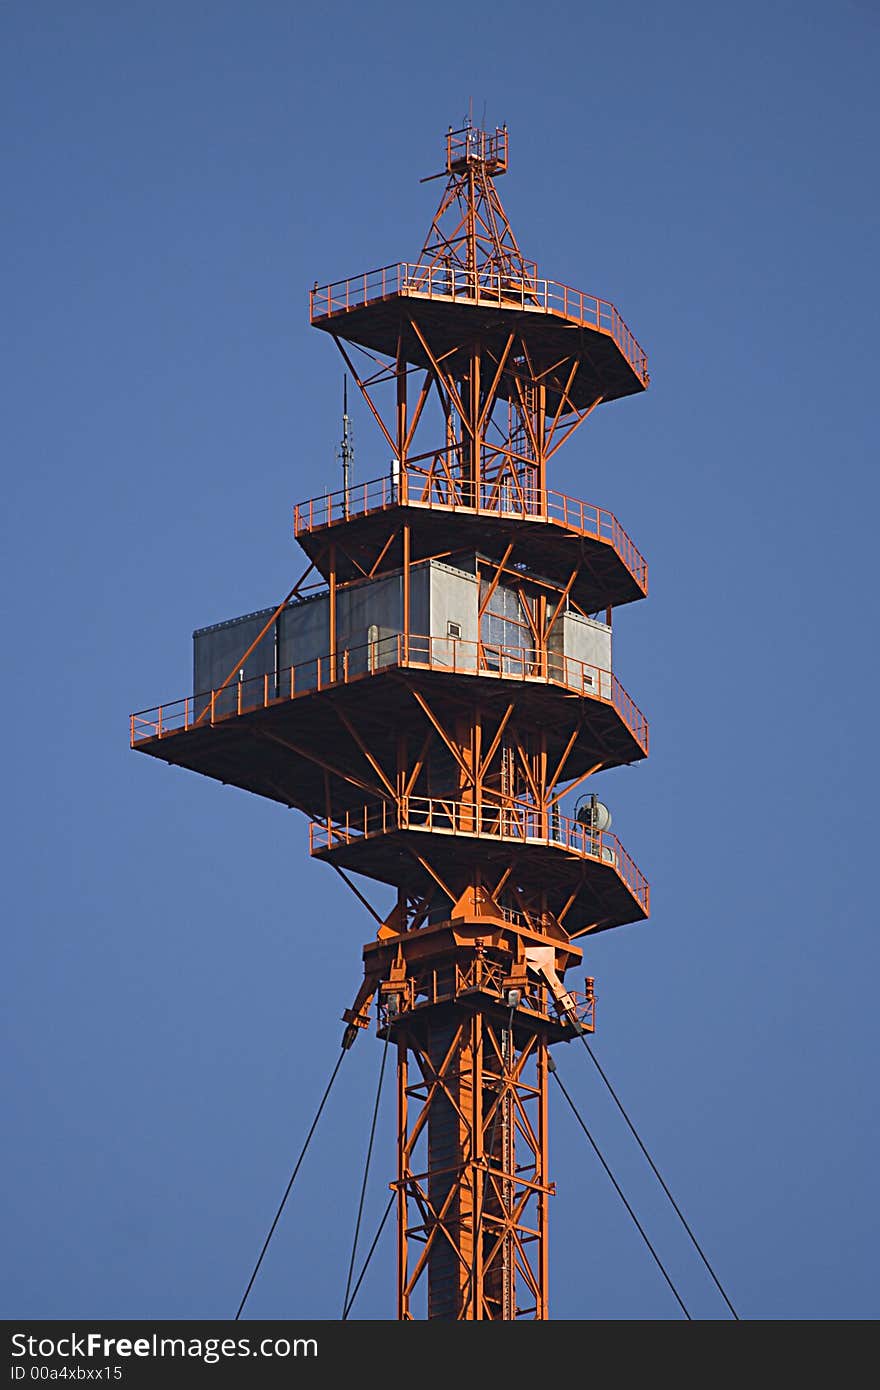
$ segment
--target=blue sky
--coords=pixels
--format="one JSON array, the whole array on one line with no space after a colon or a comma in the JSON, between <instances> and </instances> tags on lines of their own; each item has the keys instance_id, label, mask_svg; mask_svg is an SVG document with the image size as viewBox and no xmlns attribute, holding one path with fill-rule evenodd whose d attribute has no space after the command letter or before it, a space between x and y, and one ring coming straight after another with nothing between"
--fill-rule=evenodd
<instances>
[{"instance_id":1,"label":"blue sky","mask_svg":"<svg viewBox=\"0 0 880 1390\"><path fill-rule=\"evenodd\" d=\"M467 111L510 127L511 171L499 187L523 249L547 275L613 300L650 355L650 392L601 409L555 460L554 487L614 510L650 562L651 595L615 623L615 668L652 723L652 759L602 779L622 840L653 883L653 920L602 935L587 951L600 1002L595 1047L743 1317L773 1320L877 1317L876 909L876 470L878 19L873 3L760 3L444 7L204 3L12 3L2 6L3 252L5 728L2 1149L4 1250L0 1310L5 1317L231 1317L339 1047L339 1015L354 994L371 921L326 866L309 861L304 818L129 752L128 712L190 692L191 629L279 601L302 567L290 533L291 505L336 483L340 371L331 343L308 327L307 287L416 254L434 208L444 131ZM368 1037L351 1054L248 1307L255 1317L335 1318L342 1298L380 1048ZM558 1319L667 1319L678 1309L558 1095L552 1117L551 1313ZM697 1318L721 1317L724 1307L667 1212L583 1055L564 1048L558 1067ZM355 1308L358 1317L393 1317L393 1244L388 1231ZM393 1169L390 1086L364 1224L371 1237ZM356 405L357 477L385 470L383 440Z\"/></svg>"}]
</instances>

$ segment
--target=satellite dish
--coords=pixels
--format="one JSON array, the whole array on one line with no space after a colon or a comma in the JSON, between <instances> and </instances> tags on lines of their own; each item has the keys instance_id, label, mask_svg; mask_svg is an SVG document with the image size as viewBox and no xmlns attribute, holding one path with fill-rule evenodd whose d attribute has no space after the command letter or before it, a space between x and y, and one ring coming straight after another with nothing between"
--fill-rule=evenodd
<instances>
[{"instance_id":1,"label":"satellite dish","mask_svg":"<svg viewBox=\"0 0 880 1390\"><path fill-rule=\"evenodd\" d=\"M600 832L610 829L612 822L612 816L608 807L598 799L595 793L580 797L575 807L575 820L586 827L593 831Z\"/></svg>"}]
</instances>

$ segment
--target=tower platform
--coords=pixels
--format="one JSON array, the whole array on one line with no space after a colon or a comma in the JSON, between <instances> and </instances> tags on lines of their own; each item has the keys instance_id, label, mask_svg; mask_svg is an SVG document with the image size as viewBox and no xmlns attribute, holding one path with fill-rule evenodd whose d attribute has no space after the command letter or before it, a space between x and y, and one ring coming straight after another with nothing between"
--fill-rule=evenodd
<instances>
[{"instance_id":1,"label":"tower platform","mask_svg":"<svg viewBox=\"0 0 880 1390\"><path fill-rule=\"evenodd\" d=\"M400 353L413 365L429 369L441 358L447 371L459 375L467 360L467 343L478 336L490 356L500 357L511 333L523 342L530 360L530 371L539 378L561 359L576 357L580 366L568 394L579 409L600 398L606 402L643 391L649 384L647 356L612 303L551 280L486 269L474 272L456 265L401 262L312 289L310 297L311 325L365 349L389 355ZM414 305L431 348L411 325ZM559 393L549 387L548 408L556 409Z\"/></svg>"},{"instance_id":2,"label":"tower platform","mask_svg":"<svg viewBox=\"0 0 880 1390\"><path fill-rule=\"evenodd\" d=\"M489 878L512 863L514 876L543 884L549 911L557 918L568 903L566 930L569 936L604 930L649 917L650 896L648 883L614 834L595 831L570 818L525 805L483 803L478 806L449 799L409 796L396 804L381 802L361 807L337 820L313 821L310 827L310 853L377 880L397 885L413 896L432 888L432 876L422 860L429 853L431 867L442 880L478 870Z\"/></svg>"},{"instance_id":3,"label":"tower platform","mask_svg":"<svg viewBox=\"0 0 880 1390\"><path fill-rule=\"evenodd\" d=\"M591 767L635 763L648 755L649 723L613 674L566 657L548 658L543 675L533 653L458 640L398 635L378 643L372 666L350 660L347 651L296 667L232 684L216 698L212 691L177 700L131 716L131 747L151 756L318 816L325 810L328 774L333 807L345 811L362 803L364 790L380 790L375 773L344 725L355 719L378 765L394 767L400 735L421 741L427 728L425 712L415 695L421 694L432 706L468 712L478 704L487 728L494 728L511 705L512 728L546 732L548 761L555 766L569 741L573 724L577 731L566 760L566 774L574 779Z\"/></svg>"},{"instance_id":4,"label":"tower platform","mask_svg":"<svg viewBox=\"0 0 880 1390\"><path fill-rule=\"evenodd\" d=\"M298 503L294 510L294 535L318 572L326 578L329 570L329 546L339 540L334 560L339 581L361 579L381 556L383 567L392 568L403 564L402 527L409 526L412 561L441 554L450 541L450 519L454 518L455 545L500 558L511 544L509 562L565 585L574 569L580 569L570 591L572 600L588 613L645 598L648 591L648 565L614 514L607 510L552 490L531 495L506 484L482 483L479 505L468 505L463 484L456 488L443 476L404 479L403 484L388 476Z\"/></svg>"}]
</instances>

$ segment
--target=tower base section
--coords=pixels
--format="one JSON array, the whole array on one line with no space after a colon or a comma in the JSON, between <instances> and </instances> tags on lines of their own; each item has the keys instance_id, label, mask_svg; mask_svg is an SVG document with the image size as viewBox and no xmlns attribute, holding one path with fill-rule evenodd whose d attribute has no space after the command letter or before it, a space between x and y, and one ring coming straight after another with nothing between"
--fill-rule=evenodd
<instances>
[{"instance_id":1,"label":"tower base section","mask_svg":"<svg viewBox=\"0 0 880 1390\"><path fill-rule=\"evenodd\" d=\"M365 947L365 984L346 1020L353 1026L368 1027L370 999L378 994L379 1033L397 1047L397 1179L398 1319L543 1320L548 1317L547 1250L548 1199L555 1190L548 1178L547 1111L549 1045L594 1029L592 979L582 995L566 989L561 979L567 967L582 956L576 947L495 919L457 919L374 942Z\"/></svg>"}]
</instances>

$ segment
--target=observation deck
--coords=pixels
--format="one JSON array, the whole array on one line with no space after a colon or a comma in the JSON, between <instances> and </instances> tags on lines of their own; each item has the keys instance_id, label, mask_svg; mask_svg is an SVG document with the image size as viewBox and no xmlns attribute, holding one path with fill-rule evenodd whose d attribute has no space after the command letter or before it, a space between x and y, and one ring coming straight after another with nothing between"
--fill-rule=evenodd
<instances>
[{"instance_id":1,"label":"observation deck","mask_svg":"<svg viewBox=\"0 0 880 1390\"><path fill-rule=\"evenodd\" d=\"M612 303L532 273L519 277L487 268L474 273L452 264L400 262L311 289L310 295L311 325L368 350L394 356L399 348L408 363L430 369L431 362L420 335L411 328L408 310L417 301L420 320L430 331L433 352L454 375L458 354L464 362L467 342L478 336L490 353L500 354L512 331L527 343L534 371L541 373L562 357L577 355L581 364L568 394L576 408L586 408L598 398L605 402L643 391L649 384L647 356ZM548 408L556 409L559 394L548 387Z\"/></svg>"},{"instance_id":2,"label":"observation deck","mask_svg":"<svg viewBox=\"0 0 880 1390\"><path fill-rule=\"evenodd\" d=\"M527 805L464 802L447 799L410 796L360 807L337 819L314 820L310 826L310 854L416 894L431 889L432 881L420 862L420 842L430 839L431 861L439 876L468 862L490 875L511 862L544 885L549 909L557 915L570 905L564 925L569 934L606 929L648 917L651 893L646 879L613 833L600 832L560 814Z\"/></svg>"},{"instance_id":3,"label":"observation deck","mask_svg":"<svg viewBox=\"0 0 880 1390\"><path fill-rule=\"evenodd\" d=\"M325 775L313 756L315 749L327 750L324 764L332 774L333 805L344 810L363 802L365 764L360 752L347 737L343 721L347 714L355 715L370 736L372 753L382 765L393 766L397 734L420 728L424 717L412 691L466 695L480 682L480 697L491 717L498 717L508 704L547 732L549 760L561 757L579 701L590 707L565 765L565 778L577 776L598 762L607 767L639 761L648 755L649 733L647 720L613 673L563 655L550 656L544 671L532 650L455 639L397 634L380 641L229 685L223 689L178 699L130 716L130 741L133 749L315 815L325 811Z\"/></svg>"},{"instance_id":4,"label":"observation deck","mask_svg":"<svg viewBox=\"0 0 880 1390\"><path fill-rule=\"evenodd\" d=\"M465 483L451 484L415 474L399 478L382 477L297 504L294 509L294 536L317 569L326 578L328 545L344 527L346 545L336 553L337 578L342 582L360 577L382 547L390 526L411 525L411 558L414 562L435 554L449 543L451 515L455 518L455 546L497 556L513 541L513 559L562 586L580 560L584 566L570 593L587 613L645 598L648 588L648 563L611 511L552 490L533 494L488 482L480 484L478 500L468 501ZM386 569L403 563L402 539L396 534L381 557Z\"/></svg>"}]
</instances>

